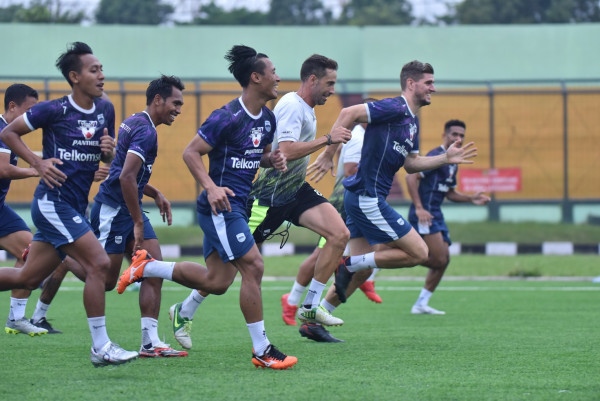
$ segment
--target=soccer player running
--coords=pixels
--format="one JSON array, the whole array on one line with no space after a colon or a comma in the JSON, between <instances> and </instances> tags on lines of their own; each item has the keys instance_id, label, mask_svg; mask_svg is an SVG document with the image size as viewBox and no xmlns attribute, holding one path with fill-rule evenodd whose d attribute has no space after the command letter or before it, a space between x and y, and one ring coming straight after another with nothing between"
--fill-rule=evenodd
<instances>
[{"instance_id":1,"label":"soccer player running","mask_svg":"<svg viewBox=\"0 0 600 401\"><path fill-rule=\"evenodd\" d=\"M170 225L172 220L170 203L158 189L148 184L157 155L158 147L156 127L162 124L170 126L181 111L184 86L179 78L165 75L151 81L146 91L146 109L129 117L120 125L115 158L111 164L108 178L101 184L91 212L91 223L95 233L110 258L110 270L108 274L107 289L113 289L118 280L124 254L131 255L136 249L147 249L156 259L161 260L161 252L157 237L148 218L143 214L141 203L144 195L153 198L164 221ZM183 357L189 354L185 351L177 351L161 341L158 334L158 318L160 307L162 281L159 277L142 281L139 296L141 315L142 341L139 353L140 357Z\"/></svg>"},{"instance_id":2,"label":"soccer player running","mask_svg":"<svg viewBox=\"0 0 600 401\"><path fill-rule=\"evenodd\" d=\"M421 265L429 268L424 287L411 310L411 314L445 314L445 312L432 308L428 304L430 298L442 279L450 260L449 248L451 241L441 208L445 197L454 202L468 202L478 205L483 205L491 200L488 196L480 192L470 195L464 194L456 190L458 165L454 164L448 164L434 169L406 175L406 180L408 191L413 201L409 211L409 222L423 238L429 249L428 260ZM452 144L456 147L461 147L465 137L466 125L462 120L450 120L445 123L443 135L443 144L430 151L427 156L443 155Z\"/></svg>"},{"instance_id":3,"label":"soccer player running","mask_svg":"<svg viewBox=\"0 0 600 401\"><path fill-rule=\"evenodd\" d=\"M114 109L111 103L102 99L104 80L102 65L87 44L74 41L55 63L72 88L72 93L59 99L40 103L34 106L22 116L17 118L0 133L0 139L37 171L41 179L35 191L32 203L32 219L38 230L34 236L26 264L20 269L0 269L0 291L16 288L34 289L58 266L66 253L85 269L86 275L83 298L92 339L90 358L94 366L125 363L136 358L139 353L124 350L108 338L105 320L105 281L111 262L102 246L92 231L85 215L90 187L100 161L109 162L114 156ZM37 156L26 146L21 137L39 128L43 128L43 159Z\"/></svg>"},{"instance_id":4,"label":"soccer player running","mask_svg":"<svg viewBox=\"0 0 600 401\"><path fill-rule=\"evenodd\" d=\"M317 125L314 107L325 104L329 96L335 93L335 84L337 80L337 62L324 56L314 54L304 61L300 71L301 83L297 92L291 92L281 97L274 110L277 121L273 150L279 149L285 156L288 163L287 172L272 167L262 168L253 186L247 209L250 216L249 226L258 246L277 230L285 220L299 226L303 226L326 238L327 242L318 257L308 292L298 313L299 320L328 325L340 325L344 322L318 306L324 288L336 267L346 245L349 235L343 221L333 206L317 191L305 182L308 162L311 154L329 144L346 142L351 138L350 130L341 127L324 136L315 139ZM201 291L193 291L184 301L172 306L171 313L175 338L185 348L191 348L191 323L197 309L209 293Z\"/></svg>"},{"instance_id":5,"label":"soccer player running","mask_svg":"<svg viewBox=\"0 0 600 401\"><path fill-rule=\"evenodd\" d=\"M428 255L427 245L409 223L387 203L386 199L397 171L403 166L410 173L432 169L447 164L472 163L469 159L476 156L476 150L471 142L463 147L450 146L445 154L431 157L419 156L419 121L416 114L420 108L431 103L431 94L435 91L433 66L415 60L404 65L400 75L402 96L349 107L342 109L333 127L349 127L356 122L367 123L360 163L356 174L344 180L344 205L347 215L346 223L351 233L350 246L351 256L344 259L336 271L334 287L339 299L334 300L331 288L322 306L333 309L341 302L346 302L348 285L357 271L364 271L362 277L354 282L350 293L367 279L371 268L397 268L414 266L426 262ZM329 151L319 156L325 158L331 155Z\"/></svg>"},{"instance_id":6,"label":"soccer player running","mask_svg":"<svg viewBox=\"0 0 600 401\"><path fill-rule=\"evenodd\" d=\"M276 126L275 116L266 106L267 102L276 98L279 79L274 66L268 56L249 47L237 45L231 48L226 55L230 71L242 87L242 95L211 114L198 131L198 135L190 142L184 151L183 158L194 178L204 189L197 201L198 222L204 233L204 254L207 267L191 262L172 263L156 261L144 250L137 251L131 266L121 275L117 289L121 294L128 285L142 278L157 277L174 281L191 288L215 294L224 294L232 283L238 271L241 275L240 304L253 344L252 363L257 367L277 369L287 369L297 363L297 358L280 352L267 338L263 316L261 285L264 268L263 260L250 231L246 209L246 203L258 166L272 167L282 171L286 171L286 160L280 150L270 151ZM205 168L203 160L208 154L209 170Z\"/></svg>"},{"instance_id":7,"label":"soccer player running","mask_svg":"<svg viewBox=\"0 0 600 401\"><path fill-rule=\"evenodd\" d=\"M26 223L4 202L12 180L39 176L34 168L22 168L17 166L18 157L0 140L0 220L3 224L0 228L0 248L5 250L16 258L15 268L21 268L24 263L22 256L23 251L31 241L32 235ZM13 84L6 89L4 100L4 114L0 116L0 132L16 118L20 116L38 102L38 94L36 90L24 84ZM9 334L23 333L32 336L46 334L49 330L33 325L25 316L25 310L31 291L24 289L13 289L11 293L9 315L5 325L5 332Z\"/></svg>"}]
</instances>

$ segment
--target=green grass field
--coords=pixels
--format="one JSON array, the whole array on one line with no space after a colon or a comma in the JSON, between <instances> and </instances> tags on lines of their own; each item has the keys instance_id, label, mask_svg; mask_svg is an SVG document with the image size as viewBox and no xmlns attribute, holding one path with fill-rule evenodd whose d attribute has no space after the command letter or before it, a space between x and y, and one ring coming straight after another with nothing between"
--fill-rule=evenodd
<instances>
[{"instance_id":1,"label":"green grass field","mask_svg":"<svg viewBox=\"0 0 600 401\"><path fill-rule=\"evenodd\" d=\"M281 321L280 296L292 286L290 278L263 282L264 311L268 338L282 350L299 358L298 364L289 371L256 370L251 363L251 342L238 305L239 282L235 282L227 294L208 298L195 316L193 337L194 347L187 358L148 360L137 360L127 365L94 369L89 361L90 338L82 302L82 283L70 280L64 284L49 312L52 323L65 334L33 337L0 333L0 399L121 400L239 400L254 399L285 400L600 400L600 362L597 355L600 344L600 285L574 278L570 281L507 280L457 281L457 276L468 275L466 265L482 266L478 257L464 256L453 260L454 275L449 275L432 298L431 305L447 312L446 316L412 316L409 311L422 285L421 280L392 281L386 271L376 286L384 302L378 305L370 302L359 292L334 313L346 321L343 326L331 329L331 333L347 342L339 344L323 344L300 338L296 327L287 326ZM140 327L137 292L118 295L113 291L107 295L107 324L110 337L127 349L139 349ZM183 299L190 291L173 283L165 283L158 333L174 346L167 310L170 305ZM297 259L289 258L267 259L267 271L285 264L291 273L296 271ZM598 260L574 256L573 276L587 275L581 266ZM539 265L561 266L567 264L567 258L537 257ZM9 292L0 293L0 310L8 314ZM39 292L33 292L26 314L31 315ZM513 264L528 265L527 257L512 257ZM492 264L501 266L508 259L496 257ZM497 266L496 276L507 269ZM416 269L403 269L407 272L420 272Z\"/></svg>"}]
</instances>

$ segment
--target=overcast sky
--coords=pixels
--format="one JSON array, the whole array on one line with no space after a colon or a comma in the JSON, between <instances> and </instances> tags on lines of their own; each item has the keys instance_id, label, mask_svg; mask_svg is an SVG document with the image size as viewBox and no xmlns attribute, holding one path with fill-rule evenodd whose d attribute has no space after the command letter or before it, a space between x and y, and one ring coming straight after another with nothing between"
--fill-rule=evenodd
<instances>
[{"instance_id":1,"label":"overcast sky","mask_svg":"<svg viewBox=\"0 0 600 401\"><path fill-rule=\"evenodd\" d=\"M414 15L418 18L424 18L432 20L432 16L436 16L446 13L446 8L445 3L456 3L462 0L409 0L413 5L413 9ZM176 12L173 19L183 22L190 19L190 15L197 10L199 4L206 4L211 0L162 0L166 3L170 3L175 6ZM245 7L251 10L267 11L269 8L270 0L215 0L216 4L226 9ZM82 5L85 8L89 18L93 18L93 14L100 0L58 0L63 4L63 8L72 8L76 10L81 9ZM345 0L322 0L323 4L331 9L336 16ZM29 4L30 0L0 0L0 7L6 7L12 4Z\"/></svg>"}]
</instances>

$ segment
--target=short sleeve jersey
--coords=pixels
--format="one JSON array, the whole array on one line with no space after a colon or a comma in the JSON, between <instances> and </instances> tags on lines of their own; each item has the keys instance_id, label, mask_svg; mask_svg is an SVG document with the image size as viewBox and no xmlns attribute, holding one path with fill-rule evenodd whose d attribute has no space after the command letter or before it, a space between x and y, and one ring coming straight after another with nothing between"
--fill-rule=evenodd
<instances>
[{"instance_id":1,"label":"short sleeve jersey","mask_svg":"<svg viewBox=\"0 0 600 401\"><path fill-rule=\"evenodd\" d=\"M145 111L134 114L125 120L120 126L119 130L115 157L111 164L108 178L100 185L99 192L94 199L115 208L120 207L127 210L125 201L122 192L119 178L123 168L127 154L131 153L142 159L142 165L138 172L136 179L140 204L143 196L143 191L150 178L152 171L152 167L157 156L158 143L157 142L157 131L149 115Z\"/></svg>"},{"instance_id":2,"label":"short sleeve jersey","mask_svg":"<svg viewBox=\"0 0 600 401\"><path fill-rule=\"evenodd\" d=\"M229 202L233 210L239 211L245 214L246 202L248 196L265 148L272 143L276 126L276 120L272 111L264 106L259 115L252 115L243 104L242 99L238 98L212 113L197 132L213 149L208 153L209 161L209 175L216 185L229 188L235 193L235 197L230 197ZM198 198L197 209L200 213L210 213L211 209L207 197L206 191L203 191Z\"/></svg>"},{"instance_id":3,"label":"short sleeve jersey","mask_svg":"<svg viewBox=\"0 0 600 401\"><path fill-rule=\"evenodd\" d=\"M298 191L305 181L307 167L310 159L310 155L296 160L287 162L287 171L283 173L273 168L261 168L252 190L252 195L258 198L260 206L282 206L292 201ZM308 142L315 139L317 123L314 111L296 92L290 92L282 97L273 110L277 120L277 128L272 150L276 150L281 142L289 141L294 142Z\"/></svg>"},{"instance_id":4,"label":"short sleeve jersey","mask_svg":"<svg viewBox=\"0 0 600 401\"><path fill-rule=\"evenodd\" d=\"M44 159L59 158L64 164L55 166L66 175L67 179L60 187L50 188L41 180L34 193L34 197L39 198L46 196L48 200L68 202L79 213L84 214L87 207L89 191L101 158L100 139L103 134L104 128L108 128L108 135L114 139L115 135L114 125L115 121L114 109L111 103L100 98L95 99L92 108L88 110L81 108L73 100L70 94L59 99L39 103L35 105L24 114L24 120L31 130L42 128L43 132L42 142Z\"/></svg>"},{"instance_id":5,"label":"short sleeve jersey","mask_svg":"<svg viewBox=\"0 0 600 401\"><path fill-rule=\"evenodd\" d=\"M11 179L3 178L5 179L0 179L0 207L4 206L5 199L9 189L11 181ZM16 166L18 159L17 155L11 151L6 144L0 140L0 153L4 153L9 154L10 160L9 160L11 165ZM8 124L4 117L0 115L0 133Z\"/></svg>"},{"instance_id":6,"label":"short sleeve jersey","mask_svg":"<svg viewBox=\"0 0 600 401\"><path fill-rule=\"evenodd\" d=\"M343 210L343 198L345 189L343 185L344 173L344 164L349 163L359 163L361 158L361 153L365 130L360 124L354 127L352 131L352 138L347 143L343 144L341 149L337 167L337 173L332 194L329 198L330 203L341 213Z\"/></svg>"},{"instance_id":7,"label":"short sleeve jersey","mask_svg":"<svg viewBox=\"0 0 600 401\"><path fill-rule=\"evenodd\" d=\"M419 173L421 177L418 190L421 201L425 209L435 216L441 217L441 206L449 190L456 187L457 183L457 176L458 166L455 164L449 164L431 170L427 170ZM427 156L435 156L446 153L446 150L442 145L428 152ZM414 205L411 205L411 210L414 209Z\"/></svg>"},{"instance_id":8,"label":"short sleeve jersey","mask_svg":"<svg viewBox=\"0 0 600 401\"><path fill-rule=\"evenodd\" d=\"M404 97L396 97L365 104L368 117L368 124L365 133L360 163L356 174L344 180L344 187L348 190L360 195L371 197L379 197L386 198L392 185L395 175L404 164L406 157L411 153L419 153L419 124L418 117L412 113Z\"/></svg>"}]
</instances>

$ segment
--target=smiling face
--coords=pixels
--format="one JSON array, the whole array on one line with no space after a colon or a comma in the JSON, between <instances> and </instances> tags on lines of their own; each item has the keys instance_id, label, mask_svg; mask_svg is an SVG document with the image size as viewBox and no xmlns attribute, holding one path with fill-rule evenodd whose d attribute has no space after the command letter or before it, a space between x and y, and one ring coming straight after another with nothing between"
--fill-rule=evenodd
<instances>
[{"instance_id":1,"label":"smiling face","mask_svg":"<svg viewBox=\"0 0 600 401\"><path fill-rule=\"evenodd\" d=\"M85 54L80 56L80 60L82 65L80 72L74 71L70 71L69 75L70 79L74 86L77 85L80 91L91 97L102 97L105 77L103 73L102 66L97 57L92 54Z\"/></svg>"},{"instance_id":2,"label":"smiling face","mask_svg":"<svg viewBox=\"0 0 600 401\"><path fill-rule=\"evenodd\" d=\"M431 94L436 91L434 84L434 78L433 74L424 73L422 77L418 81L414 81L414 90L413 95L417 105L422 106L431 104Z\"/></svg>"},{"instance_id":3,"label":"smiling face","mask_svg":"<svg viewBox=\"0 0 600 401\"><path fill-rule=\"evenodd\" d=\"M457 148L461 147L463 143L465 135L465 128L459 125L448 126L448 129L444 132L443 136L444 142L444 147L447 149L453 142Z\"/></svg>"},{"instance_id":4,"label":"smiling face","mask_svg":"<svg viewBox=\"0 0 600 401\"><path fill-rule=\"evenodd\" d=\"M313 107L317 105L324 105L329 97L335 93L335 84L337 80L337 71L332 69L326 69L325 75L319 79L313 74L309 79L313 80L314 82L311 88L311 99L313 104L311 106Z\"/></svg>"},{"instance_id":5,"label":"smiling face","mask_svg":"<svg viewBox=\"0 0 600 401\"><path fill-rule=\"evenodd\" d=\"M181 112L181 107L184 105L182 91L173 86L171 95L164 100L158 93L154 99L154 104L156 108L156 112L157 120L154 125L164 124L170 126Z\"/></svg>"},{"instance_id":6,"label":"smiling face","mask_svg":"<svg viewBox=\"0 0 600 401\"><path fill-rule=\"evenodd\" d=\"M274 66L270 59L266 58L262 58L261 60L265 65L262 73L255 72L255 73L259 79L260 90L265 96L269 100L276 99L278 95L278 85L280 81L280 77L276 74Z\"/></svg>"}]
</instances>

